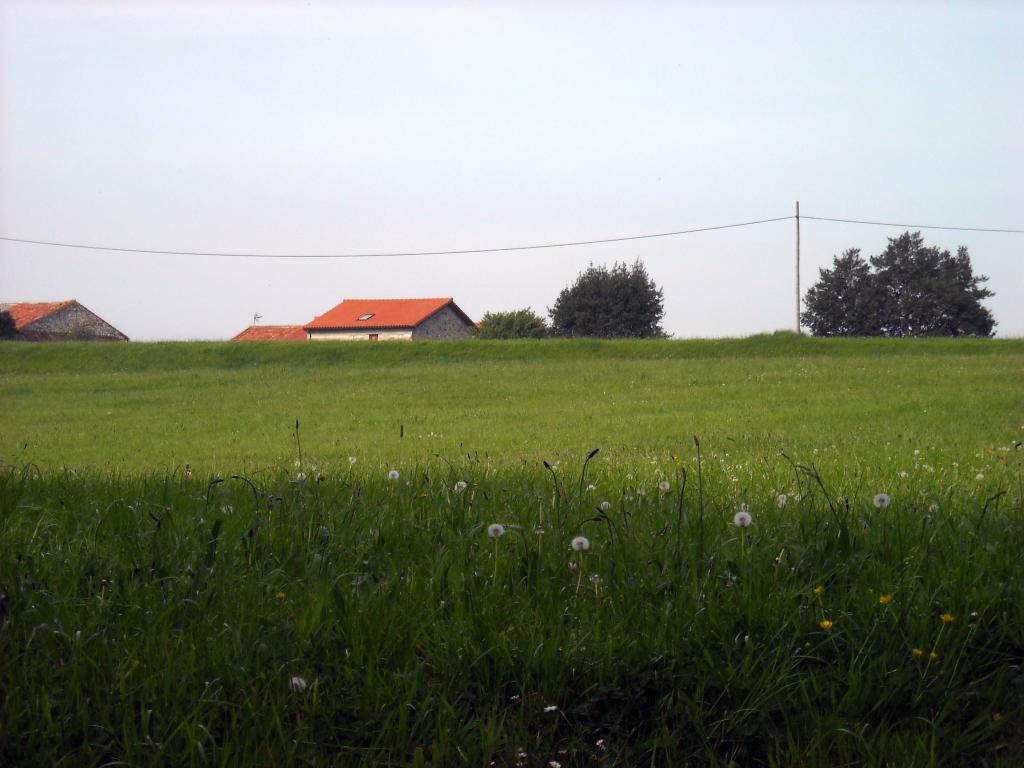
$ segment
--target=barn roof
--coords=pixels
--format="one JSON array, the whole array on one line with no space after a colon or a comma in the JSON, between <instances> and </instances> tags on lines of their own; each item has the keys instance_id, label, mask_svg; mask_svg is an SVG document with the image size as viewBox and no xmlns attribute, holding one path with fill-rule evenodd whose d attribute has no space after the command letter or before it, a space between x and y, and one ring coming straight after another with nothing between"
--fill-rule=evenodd
<instances>
[{"instance_id":1,"label":"barn roof","mask_svg":"<svg viewBox=\"0 0 1024 768\"><path fill-rule=\"evenodd\" d=\"M305 330L343 330L373 328L413 328L448 306L469 325L474 325L471 319L456 305L451 297L442 298L398 299L346 299L327 312L315 318L305 326Z\"/></svg>"},{"instance_id":2,"label":"barn roof","mask_svg":"<svg viewBox=\"0 0 1024 768\"><path fill-rule=\"evenodd\" d=\"M0 304L0 311L8 311L15 321L18 331L32 323L75 303L74 299L62 301L52 302L39 302L35 303L23 302Z\"/></svg>"},{"instance_id":3,"label":"barn roof","mask_svg":"<svg viewBox=\"0 0 1024 768\"><path fill-rule=\"evenodd\" d=\"M301 325L252 325L233 337L231 341L281 341L306 340L308 336Z\"/></svg>"}]
</instances>

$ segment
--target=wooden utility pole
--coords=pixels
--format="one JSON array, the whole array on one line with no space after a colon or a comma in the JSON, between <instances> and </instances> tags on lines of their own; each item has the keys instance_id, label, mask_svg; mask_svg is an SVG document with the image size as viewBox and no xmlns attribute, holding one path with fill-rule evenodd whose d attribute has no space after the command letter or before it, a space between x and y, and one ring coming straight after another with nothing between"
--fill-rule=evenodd
<instances>
[{"instance_id":1,"label":"wooden utility pole","mask_svg":"<svg viewBox=\"0 0 1024 768\"><path fill-rule=\"evenodd\" d=\"M797 334L801 334L800 315L801 305L800 282L800 203L796 200L796 293L796 322L795 329Z\"/></svg>"}]
</instances>

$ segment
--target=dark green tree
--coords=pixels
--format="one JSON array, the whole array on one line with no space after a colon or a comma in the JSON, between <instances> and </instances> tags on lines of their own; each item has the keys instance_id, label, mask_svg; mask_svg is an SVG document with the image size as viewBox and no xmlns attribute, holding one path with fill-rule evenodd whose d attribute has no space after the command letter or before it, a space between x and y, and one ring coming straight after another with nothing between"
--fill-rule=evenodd
<instances>
[{"instance_id":1,"label":"dark green tree","mask_svg":"<svg viewBox=\"0 0 1024 768\"><path fill-rule=\"evenodd\" d=\"M16 328L16 322L9 311L3 310L0 313L0 339L11 339L15 338L17 333Z\"/></svg>"},{"instance_id":2,"label":"dark green tree","mask_svg":"<svg viewBox=\"0 0 1024 768\"><path fill-rule=\"evenodd\" d=\"M801 316L802 323L816 336L877 335L876 321L877 295L874 289L870 266L860 255L860 249L849 249L840 256L834 257L832 269L819 269L819 281L807 291L804 302L805 310Z\"/></svg>"},{"instance_id":3,"label":"dark green tree","mask_svg":"<svg viewBox=\"0 0 1024 768\"><path fill-rule=\"evenodd\" d=\"M666 336L660 324L663 316L663 293L649 276L639 258L631 265L616 262L611 268L591 265L577 277L576 281L562 290L549 312L553 335L614 338L656 338Z\"/></svg>"},{"instance_id":4,"label":"dark green tree","mask_svg":"<svg viewBox=\"0 0 1024 768\"><path fill-rule=\"evenodd\" d=\"M531 308L510 311L496 312L487 312L480 321L476 334L478 338L487 339L507 339L542 338L546 336L548 330L544 319L533 312Z\"/></svg>"},{"instance_id":5,"label":"dark green tree","mask_svg":"<svg viewBox=\"0 0 1024 768\"><path fill-rule=\"evenodd\" d=\"M980 304L982 300L995 294L981 286L989 278L973 274L967 247L959 246L956 257L935 247L925 246L919 232L907 232L897 238L890 238L885 252L871 259L880 309L878 321L884 336L991 336L996 324L990 312Z\"/></svg>"},{"instance_id":6,"label":"dark green tree","mask_svg":"<svg viewBox=\"0 0 1024 768\"><path fill-rule=\"evenodd\" d=\"M870 258L870 268L855 248L834 259L832 270L820 270L820 280L806 294L802 321L816 336L992 336L996 322L980 301L995 294L982 286L988 277L974 275L966 247L961 246L955 256L936 247L925 246L919 232L908 232L890 240L884 253Z\"/></svg>"}]
</instances>

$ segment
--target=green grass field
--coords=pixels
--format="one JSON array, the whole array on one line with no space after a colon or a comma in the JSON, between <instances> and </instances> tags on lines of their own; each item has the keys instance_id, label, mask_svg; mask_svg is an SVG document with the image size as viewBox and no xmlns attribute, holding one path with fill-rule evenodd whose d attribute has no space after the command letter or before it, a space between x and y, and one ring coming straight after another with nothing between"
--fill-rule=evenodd
<instances>
[{"instance_id":1,"label":"green grass field","mask_svg":"<svg viewBox=\"0 0 1024 768\"><path fill-rule=\"evenodd\" d=\"M925 340L913 341L808 339L784 334L742 340L666 342L432 343L411 345L250 344L0 345L0 454L11 464L34 462L40 466L136 470L169 469L182 466L224 471L275 466L294 457L293 426L299 418L306 453L325 463L356 459L386 464L483 453L501 465L538 464L542 459L578 457L596 446L614 460L633 461L649 452L679 451L697 433L713 447L753 459L772 458L782 450L808 458L813 449L838 452L846 463L884 461L917 448L972 456L1024 438L1024 341Z\"/></svg>"},{"instance_id":2,"label":"green grass field","mask_svg":"<svg viewBox=\"0 0 1024 768\"><path fill-rule=\"evenodd\" d=\"M821 341L781 336L694 342L565 342L360 345L258 344L0 345L0 765L783 766L1018 766L1024 764L1024 511L1021 506L1024 409L1024 341Z\"/></svg>"}]
</instances>

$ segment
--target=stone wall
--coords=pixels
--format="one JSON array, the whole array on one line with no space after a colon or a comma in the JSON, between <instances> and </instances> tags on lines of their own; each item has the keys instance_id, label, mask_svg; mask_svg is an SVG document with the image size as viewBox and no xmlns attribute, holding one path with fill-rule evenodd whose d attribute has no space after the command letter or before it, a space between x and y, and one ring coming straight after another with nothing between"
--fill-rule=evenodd
<instances>
[{"instance_id":1,"label":"stone wall","mask_svg":"<svg viewBox=\"0 0 1024 768\"><path fill-rule=\"evenodd\" d=\"M78 303L74 303L49 315L30 323L18 331L18 338L28 341L60 341L81 340L128 341L128 337L99 317Z\"/></svg>"},{"instance_id":2,"label":"stone wall","mask_svg":"<svg viewBox=\"0 0 1024 768\"><path fill-rule=\"evenodd\" d=\"M446 306L415 328L412 335L412 339L466 339L471 338L471 327L466 325L465 321L450 306Z\"/></svg>"}]
</instances>

